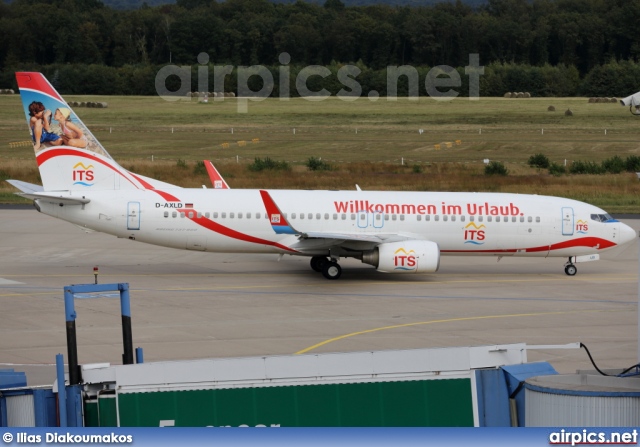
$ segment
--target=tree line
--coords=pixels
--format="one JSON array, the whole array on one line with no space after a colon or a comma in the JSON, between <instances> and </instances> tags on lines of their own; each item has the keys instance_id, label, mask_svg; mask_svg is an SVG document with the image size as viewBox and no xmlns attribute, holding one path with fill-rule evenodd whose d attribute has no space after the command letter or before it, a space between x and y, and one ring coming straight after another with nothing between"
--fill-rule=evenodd
<instances>
[{"instance_id":1,"label":"tree line","mask_svg":"<svg viewBox=\"0 0 640 447\"><path fill-rule=\"evenodd\" d=\"M482 96L502 95L505 91L529 91L535 96L568 96L572 95L627 96L640 86L640 70L635 62L640 54L640 46L634 36L640 13L640 2L624 0L489 0L484 6L472 7L459 1L419 7L378 5L346 7L340 0L327 0L321 5L299 1L292 4L272 3L266 0L179 0L175 3L129 10L117 10L106 6L98 0L16 0L9 4L0 3L0 81L5 88L15 85L12 72L19 70L38 70L57 78L58 88L67 93L155 94L154 81L158 69L166 64L191 65L196 86L198 53L207 52L210 65L265 65L278 80L279 54L286 52L291 56L290 68L293 77L303 67L314 64L333 67L352 63L363 69L359 78L382 94L386 88L386 67L408 65L417 67L424 87L423 74L436 65L456 66L463 76L460 94L466 94L464 68L468 63L470 53L478 53L486 72L480 79ZM227 89L233 91L234 81L231 75Z\"/></svg>"}]
</instances>

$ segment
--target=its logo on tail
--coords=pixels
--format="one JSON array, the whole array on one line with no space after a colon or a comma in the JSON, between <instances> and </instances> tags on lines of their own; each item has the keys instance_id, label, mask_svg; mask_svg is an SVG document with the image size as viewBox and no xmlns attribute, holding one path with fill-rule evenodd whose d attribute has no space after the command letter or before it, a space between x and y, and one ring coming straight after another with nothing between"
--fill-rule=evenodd
<instances>
[{"instance_id":1,"label":"its logo on tail","mask_svg":"<svg viewBox=\"0 0 640 447\"><path fill-rule=\"evenodd\" d=\"M73 185L79 185L88 187L93 186L93 183L87 183L94 180L94 173L93 169L94 167L91 163L89 166L85 166L82 162L78 162L77 164L73 166L72 175Z\"/></svg>"}]
</instances>

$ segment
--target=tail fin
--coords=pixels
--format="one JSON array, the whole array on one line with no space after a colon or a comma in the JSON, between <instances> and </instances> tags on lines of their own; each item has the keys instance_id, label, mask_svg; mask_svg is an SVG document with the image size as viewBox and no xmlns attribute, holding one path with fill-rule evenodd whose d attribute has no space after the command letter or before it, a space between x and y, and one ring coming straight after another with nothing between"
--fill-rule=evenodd
<instances>
[{"instance_id":1,"label":"tail fin","mask_svg":"<svg viewBox=\"0 0 640 447\"><path fill-rule=\"evenodd\" d=\"M226 182L210 160L204 160L204 164L206 168L208 173L214 189L230 189L229 185Z\"/></svg>"},{"instance_id":2,"label":"tail fin","mask_svg":"<svg viewBox=\"0 0 640 447\"><path fill-rule=\"evenodd\" d=\"M41 73L27 72L17 72L16 76L24 111L33 142L37 162L45 191L74 191L132 189L146 189L167 188L168 184L132 174L117 163L113 159L66 102Z\"/></svg>"}]
</instances>

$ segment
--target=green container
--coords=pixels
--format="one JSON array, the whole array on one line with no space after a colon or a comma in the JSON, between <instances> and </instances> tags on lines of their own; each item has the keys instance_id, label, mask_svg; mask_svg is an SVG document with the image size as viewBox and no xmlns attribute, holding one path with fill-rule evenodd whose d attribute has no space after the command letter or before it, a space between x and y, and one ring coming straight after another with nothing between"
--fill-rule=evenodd
<instances>
[{"instance_id":1,"label":"green container","mask_svg":"<svg viewBox=\"0 0 640 447\"><path fill-rule=\"evenodd\" d=\"M473 426L472 390L470 378L455 379L413 380L403 381L262 387L128 393L118 395L120 425L124 427L172 425L185 427L208 426L233 426L332 427L426 427L430 426L447 427ZM115 400L99 399L99 426L115 426L117 420ZM85 418L85 425L94 424L98 417Z\"/></svg>"}]
</instances>

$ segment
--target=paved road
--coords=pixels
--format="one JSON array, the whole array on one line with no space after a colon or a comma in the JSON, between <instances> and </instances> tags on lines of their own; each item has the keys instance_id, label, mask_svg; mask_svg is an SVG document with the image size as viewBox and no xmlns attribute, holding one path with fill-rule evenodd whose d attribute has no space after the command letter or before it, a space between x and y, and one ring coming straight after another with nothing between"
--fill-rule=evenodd
<instances>
[{"instance_id":1,"label":"paved road","mask_svg":"<svg viewBox=\"0 0 640 447\"><path fill-rule=\"evenodd\" d=\"M128 282L131 286L134 346L144 347L145 361L321 352L464 346L524 342L533 346L585 342L600 368L624 368L637 363L638 250L636 242L617 249L600 262L580 264L577 277L567 277L563 271L564 259L514 259L443 257L439 273L407 276L383 274L356 261L343 261L343 278L332 282L311 271L306 258L286 257L278 263L274 255L233 255L181 251L151 246L96 233L88 234L72 225L27 209L0 210L0 364L28 372L29 385L50 384L54 378L53 365L56 353L66 354L65 316L62 289L65 284L93 283L93 266L99 266L100 283ZM121 362L122 341L118 298L76 299L80 363ZM584 350L529 350L529 361L548 361L561 373L592 368ZM626 220L633 228L640 229L640 220Z\"/></svg>"}]
</instances>

